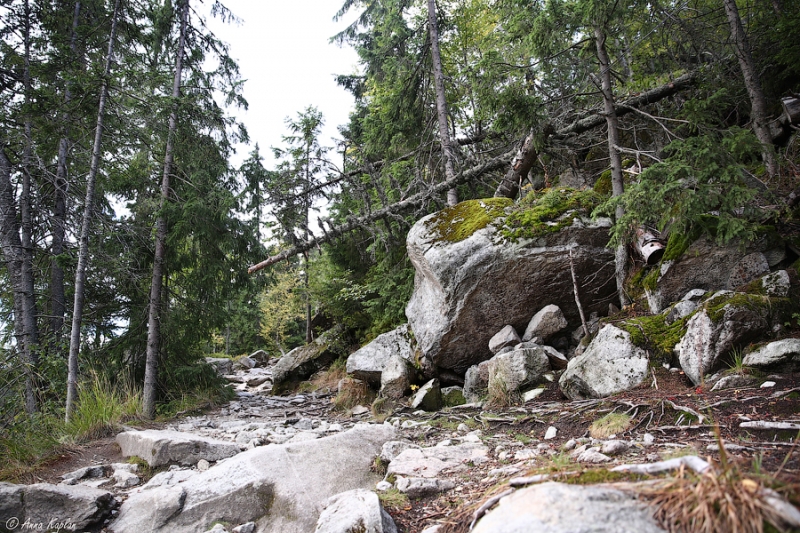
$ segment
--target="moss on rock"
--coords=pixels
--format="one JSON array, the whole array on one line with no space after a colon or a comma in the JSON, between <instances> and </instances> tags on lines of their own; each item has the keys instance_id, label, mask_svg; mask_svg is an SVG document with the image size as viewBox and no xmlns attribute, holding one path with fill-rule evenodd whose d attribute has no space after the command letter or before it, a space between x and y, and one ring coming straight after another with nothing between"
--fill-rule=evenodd
<instances>
[{"instance_id":1,"label":"moss on rock","mask_svg":"<svg viewBox=\"0 0 800 533\"><path fill-rule=\"evenodd\" d=\"M686 332L686 323L690 317L686 317L667 325L665 313L631 319L617 325L622 329L628 332L631 340L636 346L650 350L659 362L667 362L671 360L674 347Z\"/></svg>"},{"instance_id":2,"label":"moss on rock","mask_svg":"<svg viewBox=\"0 0 800 533\"><path fill-rule=\"evenodd\" d=\"M486 227L496 219L505 215L505 208L512 206L514 201L506 198L491 198L465 201L454 206L448 207L440 211L425 223L430 232L436 235L439 240L451 243L456 243L467 239L477 231Z\"/></svg>"},{"instance_id":3,"label":"moss on rock","mask_svg":"<svg viewBox=\"0 0 800 533\"><path fill-rule=\"evenodd\" d=\"M592 211L602 200L601 196L593 190L578 191L570 188L556 188L531 192L510 215L505 219L504 224L500 231L503 237L509 240L530 239L559 231L563 228L571 225L575 217L582 216L589 216Z\"/></svg>"}]
</instances>

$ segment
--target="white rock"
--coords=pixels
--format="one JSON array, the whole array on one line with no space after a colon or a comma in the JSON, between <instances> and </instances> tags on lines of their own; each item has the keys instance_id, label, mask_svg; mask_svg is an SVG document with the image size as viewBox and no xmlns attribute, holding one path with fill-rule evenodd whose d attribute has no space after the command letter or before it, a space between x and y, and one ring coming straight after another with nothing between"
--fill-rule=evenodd
<instances>
[{"instance_id":1,"label":"white rock","mask_svg":"<svg viewBox=\"0 0 800 533\"><path fill-rule=\"evenodd\" d=\"M315 533L396 533L397 529L392 519L382 508L376 494L364 489L355 489L335 495L329 499L316 524Z\"/></svg>"},{"instance_id":2,"label":"white rock","mask_svg":"<svg viewBox=\"0 0 800 533\"><path fill-rule=\"evenodd\" d=\"M530 320L522 338L524 342L538 336L545 341L568 326L568 323L561 309L556 305L551 304L546 306L536 313Z\"/></svg>"},{"instance_id":3,"label":"white rock","mask_svg":"<svg viewBox=\"0 0 800 533\"><path fill-rule=\"evenodd\" d=\"M800 339L792 338L772 342L755 350L745 355L743 359L743 365L747 366L764 367L785 364L791 362L800 362Z\"/></svg>"},{"instance_id":4,"label":"white rock","mask_svg":"<svg viewBox=\"0 0 800 533\"><path fill-rule=\"evenodd\" d=\"M556 437L557 433L557 428L553 426L549 426L544 436L545 441L546 440L551 440Z\"/></svg>"},{"instance_id":5,"label":"white rock","mask_svg":"<svg viewBox=\"0 0 800 533\"><path fill-rule=\"evenodd\" d=\"M576 455L576 461L582 463L597 464L602 463L609 462L613 459L602 453L596 448L589 448L581 452Z\"/></svg>"},{"instance_id":6,"label":"white rock","mask_svg":"<svg viewBox=\"0 0 800 533\"><path fill-rule=\"evenodd\" d=\"M239 447L234 443L212 439L198 435L173 431L146 430L142 431L127 431L117 435L116 440L120 447L123 457L137 456L145 460L151 466L159 466L175 462L185 465L194 465L201 459L216 461L229 457L239 453Z\"/></svg>"},{"instance_id":7,"label":"white rock","mask_svg":"<svg viewBox=\"0 0 800 533\"><path fill-rule=\"evenodd\" d=\"M382 382L382 373L392 358L396 356L406 361L413 361L415 346L408 324L404 324L396 329L378 336L371 342L353 353L347 358L346 369L347 373L376 386Z\"/></svg>"},{"instance_id":8,"label":"white rock","mask_svg":"<svg viewBox=\"0 0 800 533\"><path fill-rule=\"evenodd\" d=\"M609 323L600 330L583 354L572 359L559 380L559 386L566 396L572 400L605 397L636 387L649 375L649 359L646 351L638 347L631 342L629 333Z\"/></svg>"},{"instance_id":9,"label":"white rock","mask_svg":"<svg viewBox=\"0 0 800 533\"><path fill-rule=\"evenodd\" d=\"M210 464L207 460L203 459L201 459L197 464L197 470L202 472L207 470L210 468Z\"/></svg>"},{"instance_id":10,"label":"white rock","mask_svg":"<svg viewBox=\"0 0 800 533\"><path fill-rule=\"evenodd\" d=\"M629 444L623 441L619 440L610 440L603 443L601 447L601 453L609 456L613 456L621 454L626 452L629 448Z\"/></svg>"},{"instance_id":11,"label":"white rock","mask_svg":"<svg viewBox=\"0 0 800 533\"><path fill-rule=\"evenodd\" d=\"M426 477L398 477L396 484L397 489L401 492L406 494L412 498L419 498L436 494L452 489L456 486L452 481Z\"/></svg>"},{"instance_id":12,"label":"white rock","mask_svg":"<svg viewBox=\"0 0 800 533\"><path fill-rule=\"evenodd\" d=\"M407 449L394 458L387 469L387 473L400 476L433 478L438 476L443 470L452 468L470 462L474 463L482 458L486 458L488 454L488 448L481 444L465 443L460 445L444 447L435 447L416 449Z\"/></svg>"},{"instance_id":13,"label":"white rock","mask_svg":"<svg viewBox=\"0 0 800 533\"><path fill-rule=\"evenodd\" d=\"M776 386L776 382L772 381L764 381L760 386L760 388L771 388Z\"/></svg>"},{"instance_id":14,"label":"white rock","mask_svg":"<svg viewBox=\"0 0 800 533\"><path fill-rule=\"evenodd\" d=\"M492 354L496 354L505 347L520 345L521 339L512 325L507 325L503 328L490 339L488 345L489 349Z\"/></svg>"},{"instance_id":15,"label":"white rock","mask_svg":"<svg viewBox=\"0 0 800 533\"><path fill-rule=\"evenodd\" d=\"M523 402L526 403L533 400L545 392L545 388L537 388L527 391L525 391L522 396L523 398Z\"/></svg>"}]
</instances>

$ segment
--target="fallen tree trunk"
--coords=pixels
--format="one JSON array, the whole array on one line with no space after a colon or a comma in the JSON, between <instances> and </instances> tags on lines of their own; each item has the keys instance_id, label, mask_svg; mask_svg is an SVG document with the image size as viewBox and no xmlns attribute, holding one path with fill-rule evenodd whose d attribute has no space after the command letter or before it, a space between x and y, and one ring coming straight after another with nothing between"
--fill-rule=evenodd
<instances>
[{"instance_id":1,"label":"fallen tree trunk","mask_svg":"<svg viewBox=\"0 0 800 533\"><path fill-rule=\"evenodd\" d=\"M376 220L398 213L422 203L430 197L489 172L499 170L507 165L509 158L512 158L512 167L500 183L495 196L514 198L518 194L520 180L529 172L538 155L534 145L534 133L530 132L520 149L511 151L460 173L453 178L444 181L427 190L363 216L350 219L345 223L323 231L323 235L297 245L250 267L247 272L251 274L276 263L312 249ZM662 86L652 89L616 105L617 116L628 114L638 107L657 102L682 90L694 83L696 76L696 72L689 72ZM579 134L604 124L606 120L601 111L578 120L552 133L545 130L544 136L550 135L557 139ZM350 175L363 172L359 170L341 176L324 184L331 185ZM475 140L469 139L463 143L459 140L459 144L467 144Z\"/></svg>"},{"instance_id":2,"label":"fallen tree trunk","mask_svg":"<svg viewBox=\"0 0 800 533\"><path fill-rule=\"evenodd\" d=\"M537 159L538 153L535 148L534 137L535 133L531 131L524 141L511 163L511 167L498 186L494 196L499 197L515 198L518 193L520 184L528 173ZM614 106L617 117L623 116L642 106L657 102L678 92L692 85L696 79L696 72L689 72L666 84L619 103ZM552 133L545 130L543 134L543 141L550 137L554 139L561 139L583 133L606 123L605 113L600 111L580 119Z\"/></svg>"},{"instance_id":3,"label":"fallen tree trunk","mask_svg":"<svg viewBox=\"0 0 800 533\"><path fill-rule=\"evenodd\" d=\"M281 261L315 248L344 234L364 226L370 222L392 215L421 204L432 196L438 194L458 185L476 178L488 172L498 170L506 166L508 158L512 156L513 152L506 153L460 173L453 178L437 184L425 191L416 194L405 199L363 216L351 218L345 223L325 230L323 235L314 237L308 241L296 245L249 268L247 273L253 273Z\"/></svg>"}]
</instances>

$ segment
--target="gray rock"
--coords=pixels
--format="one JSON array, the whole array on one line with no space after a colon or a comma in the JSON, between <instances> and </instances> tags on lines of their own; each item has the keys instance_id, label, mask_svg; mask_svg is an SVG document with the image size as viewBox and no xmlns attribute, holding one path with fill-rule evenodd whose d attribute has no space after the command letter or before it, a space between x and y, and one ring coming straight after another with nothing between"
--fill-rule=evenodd
<instances>
[{"instance_id":1,"label":"gray rock","mask_svg":"<svg viewBox=\"0 0 800 533\"><path fill-rule=\"evenodd\" d=\"M736 242L726 246L719 246L711 239L702 237L690 245L680 258L662 262L656 290L646 292L651 313L656 314L662 312L670 303L678 300L692 289L711 290L727 287L735 266L747 254L742 252L740 244Z\"/></svg>"},{"instance_id":2,"label":"gray rock","mask_svg":"<svg viewBox=\"0 0 800 533\"><path fill-rule=\"evenodd\" d=\"M209 530L204 533L228 533L228 530L221 524L217 524Z\"/></svg>"},{"instance_id":3,"label":"gray rock","mask_svg":"<svg viewBox=\"0 0 800 533\"><path fill-rule=\"evenodd\" d=\"M359 488L369 489L375 486L379 478L370 472L371 463L383 444L394 437L394 429L386 425L356 425L353 429L325 438L297 443L256 448L233 457L176 485L134 492L122 506L117 520L109 525L109 530L118 533L166 532L181 533L204 531L215 521L233 523L256 522L256 529L263 533L304 533L312 531L329 498L343 491Z\"/></svg>"},{"instance_id":4,"label":"gray rock","mask_svg":"<svg viewBox=\"0 0 800 533\"><path fill-rule=\"evenodd\" d=\"M234 362L234 368L243 369L247 370L252 369L256 367L256 361L246 356L241 357Z\"/></svg>"},{"instance_id":5,"label":"gray rock","mask_svg":"<svg viewBox=\"0 0 800 533\"><path fill-rule=\"evenodd\" d=\"M514 327L510 325L506 325L490 339L488 344L489 350L492 354L497 354L500 350L517 345L522 341Z\"/></svg>"},{"instance_id":6,"label":"gray rock","mask_svg":"<svg viewBox=\"0 0 800 533\"><path fill-rule=\"evenodd\" d=\"M716 368L721 357L738 346L746 344L769 330L770 325L768 320L772 312L768 298L755 295L740 295L725 293L719 293L704 303L703 308L694 314L686 324L686 332L676 347L681 367L695 385L699 385L704 376Z\"/></svg>"},{"instance_id":7,"label":"gray rock","mask_svg":"<svg viewBox=\"0 0 800 533\"><path fill-rule=\"evenodd\" d=\"M733 290L758 278L769 272L769 265L767 260L763 253L758 252L747 255L739 260L733 267L729 275L727 286L728 289Z\"/></svg>"},{"instance_id":8,"label":"gray rock","mask_svg":"<svg viewBox=\"0 0 800 533\"><path fill-rule=\"evenodd\" d=\"M233 528L232 533L254 533L256 524L253 522L248 522Z\"/></svg>"},{"instance_id":9,"label":"gray rock","mask_svg":"<svg viewBox=\"0 0 800 533\"><path fill-rule=\"evenodd\" d=\"M501 238L491 223L456 242L446 237L467 217L484 210L485 200L472 200L420 219L410 230L407 240L408 255L416 270L414 291L405 312L423 355L430 358L436 367L463 373L470 367L488 358L488 342L503 326L510 325L519 330L524 329L530 319L530 310L538 308L543 301L560 306L567 320L577 324L579 319L569 272L569 252L572 248L577 277L583 281L583 292L594 295L585 312L605 312L607 300L616 290L613 280L613 251L606 247L610 221L605 219L591 222L575 217L572 225L537 238L508 242Z\"/></svg>"},{"instance_id":10,"label":"gray rock","mask_svg":"<svg viewBox=\"0 0 800 533\"><path fill-rule=\"evenodd\" d=\"M664 533L652 517L652 510L633 496L614 489L604 487L569 485L561 483L547 482L517 491L499 501L499 505L482 518L473 529L474 533L603 533Z\"/></svg>"},{"instance_id":11,"label":"gray rock","mask_svg":"<svg viewBox=\"0 0 800 533\"><path fill-rule=\"evenodd\" d=\"M420 498L437 494L455 488L455 483L449 480L445 480L436 478L407 477L399 477L396 482L396 486L399 491L406 494L411 498Z\"/></svg>"},{"instance_id":12,"label":"gray rock","mask_svg":"<svg viewBox=\"0 0 800 533\"><path fill-rule=\"evenodd\" d=\"M698 307L698 303L692 300L681 300L670 308L665 321L667 324L671 324L688 316L695 312Z\"/></svg>"},{"instance_id":13,"label":"gray rock","mask_svg":"<svg viewBox=\"0 0 800 533\"><path fill-rule=\"evenodd\" d=\"M381 396L392 399L402 399L410 388L413 377L413 372L407 360L401 356L396 354L390 357L386 365L382 370L380 376Z\"/></svg>"},{"instance_id":14,"label":"gray rock","mask_svg":"<svg viewBox=\"0 0 800 533\"><path fill-rule=\"evenodd\" d=\"M134 473L124 470L117 470L113 474L112 478L115 482L115 486L121 488L129 488L138 485L141 481L138 475Z\"/></svg>"},{"instance_id":15,"label":"gray rock","mask_svg":"<svg viewBox=\"0 0 800 533\"><path fill-rule=\"evenodd\" d=\"M788 294L791 287L791 282L788 274L786 270L781 270L767 274L760 279L763 291L767 296L776 297L786 297Z\"/></svg>"},{"instance_id":16,"label":"gray rock","mask_svg":"<svg viewBox=\"0 0 800 533\"><path fill-rule=\"evenodd\" d=\"M646 352L631 342L629 333L608 323L597 335L582 354L573 358L559 380L559 385L563 393L572 400L591 398L600 398L612 395L638 386L649 373L649 360Z\"/></svg>"},{"instance_id":17,"label":"gray rock","mask_svg":"<svg viewBox=\"0 0 800 533\"><path fill-rule=\"evenodd\" d=\"M691 301L696 303L700 301L701 299L708 291L701 289L692 289L685 294L681 300L682 301Z\"/></svg>"},{"instance_id":18,"label":"gray rock","mask_svg":"<svg viewBox=\"0 0 800 533\"><path fill-rule=\"evenodd\" d=\"M251 353L248 357L252 360L256 362L258 367L262 367L267 366L270 360L270 355L266 351L262 350L256 350L255 352Z\"/></svg>"},{"instance_id":19,"label":"gray rock","mask_svg":"<svg viewBox=\"0 0 800 533\"><path fill-rule=\"evenodd\" d=\"M744 366L763 367L767 367L785 365L789 363L800 363L800 339L792 338L772 342L745 355L743 359Z\"/></svg>"},{"instance_id":20,"label":"gray rock","mask_svg":"<svg viewBox=\"0 0 800 533\"><path fill-rule=\"evenodd\" d=\"M542 348L544 351L546 356L548 357L551 369L557 370L561 370L566 368L569 361L566 356L551 346L544 345Z\"/></svg>"},{"instance_id":21,"label":"gray rock","mask_svg":"<svg viewBox=\"0 0 800 533\"><path fill-rule=\"evenodd\" d=\"M556 305L551 304L544 307L533 316L529 322L522 338L523 341L528 341L535 337L539 337L544 341L566 328L568 323L561 309Z\"/></svg>"},{"instance_id":22,"label":"gray rock","mask_svg":"<svg viewBox=\"0 0 800 533\"><path fill-rule=\"evenodd\" d=\"M396 533L397 529L393 520L381 506L378 496L373 492L363 489L354 489L336 495L330 498L326 507L320 515L314 533Z\"/></svg>"},{"instance_id":23,"label":"gray rock","mask_svg":"<svg viewBox=\"0 0 800 533\"><path fill-rule=\"evenodd\" d=\"M437 411L443 406L441 390L438 379L432 379L419 388L414 396L410 404L413 409L423 409L427 411Z\"/></svg>"},{"instance_id":24,"label":"gray rock","mask_svg":"<svg viewBox=\"0 0 800 533\"><path fill-rule=\"evenodd\" d=\"M127 431L117 435L116 440L120 447L123 456L128 457L137 456L144 460L151 466L159 466L174 463L178 463L186 466L196 464L201 458L210 461L218 461L239 453L239 447L234 443L223 441L188 433L166 430L145 430L143 431Z\"/></svg>"},{"instance_id":25,"label":"gray rock","mask_svg":"<svg viewBox=\"0 0 800 533\"><path fill-rule=\"evenodd\" d=\"M113 495L107 491L82 485L67 486L62 484L56 485L42 483L24 486L5 483L0 483L0 530L6 525L6 520L12 517L18 518L20 524L42 524L41 529L47 531L60 529L65 530L82 531L87 528L95 526L107 518L118 504Z\"/></svg>"},{"instance_id":26,"label":"gray rock","mask_svg":"<svg viewBox=\"0 0 800 533\"><path fill-rule=\"evenodd\" d=\"M759 380L753 376L741 375L728 375L730 376L725 376L716 381L710 390L715 391L733 388L746 387L750 386L756 383Z\"/></svg>"},{"instance_id":27,"label":"gray rock","mask_svg":"<svg viewBox=\"0 0 800 533\"><path fill-rule=\"evenodd\" d=\"M404 324L396 329L378 336L373 341L351 354L347 360L346 369L348 374L352 374L355 378L363 380L375 386L381 384L383 370L387 367L391 358L399 356L406 361L413 361L415 348L408 325Z\"/></svg>"},{"instance_id":28,"label":"gray rock","mask_svg":"<svg viewBox=\"0 0 800 533\"><path fill-rule=\"evenodd\" d=\"M473 461L477 464L488 456L488 447L479 443L465 443L460 445L450 446L439 446L424 448L410 448L403 451L392 460L387 470L387 474L394 474L398 476L435 478L443 471Z\"/></svg>"},{"instance_id":29,"label":"gray rock","mask_svg":"<svg viewBox=\"0 0 800 533\"><path fill-rule=\"evenodd\" d=\"M273 394L280 394L288 390L295 384L310 377L316 372L328 366L337 358L338 354L330 349L330 339L337 333L330 331L320 336L311 343L294 349L280 358L278 362L273 368Z\"/></svg>"},{"instance_id":30,"label":"gray rock","mask_svg":"<svg viewBox=\"0 0 800 533\"><path fill-rule=\"evenodd\" d=\"M619 440L611 440L603 442L600 452L605 455L609 456L613 456L622 454L628 451L630 446L627 442Z\"/></svg>"},{"instance_id":31,"label":"gray rock","mask_svg":"<svg viewBox=\"0 0 800 533\"><path fill-rule=\"evenodd\" d=\"M488 391L489 375L489 361L485 361L469 368L465 375L465 381L463 391L466 400L470 403L474 403L478 402L487 395Z\"/></svg>"},{"instance_id":32,"label":"gray rock","mask_svg":"<svg viewBox=\"0 0 800 533\"><path fill-rule=\"evenodd\" d=\"M246 380L247 386L252 387L257 387L271 380L270 376L263 375L252 377Z\"/></svg>"},{"instance_id":33,"label":"gray rock","mask_svg":"<svg viewBox=\"0 0 800 533\"><path fill-rule=\"evenodd\" d=\"M465 404L466 400L463 392L463 388L458 386L450 386L450 387L441 388L443 404L446 407L451 407Z\"/></svg>"},{"instance_id":34,"label":"gray rock","mask_svg":"<svg viewBox=\"0 0 800 533\"><path fill-rule=\"evenodd\" d=\"M533 345L522 349L515 350L511 352L497 355L489 361L489 392L491 396L493 387L499 386L504 387L507 392L518 392L522 389L531 387L543 381L543 374L550 370L549 359L542 347L537 345Z\"/></svg>"},{"instance_id":35,"label":"gray rock","mask_svg":"<svg viewBox=\"0 0 800 533\"><path fill-rule=\"evenodd\" d=\"M87 478L97 478L105 476L105 467L99 465L97 466L92 466L84 467L62 475L62 479L67 480L79 480Z\"/></svg>"},{"instance_id":36,"label":"gray rock","mask_svg":"<svg viewBox=\"0 0 800 533\"><path fill-rule=\"evenodd\" d=\"M575 454L575 460L580 463L595 464L599 464L612 461L612 459L600 451L596 448L589 448Z\"/></svg>"},{"instance_id":37,"label":"gray rock","mask_svg":"<svg viewBox=\"0 0 800 533\"><path fill-rule=\"evenodd\" d=\"M202 472L207 470L210 468L210 464L207 460L203 459L199 460L196 466L197 470Z\"/></svg>"},{"instance_id":38,"label":"gray rock","mask_svg":"<svg viewBox=\"0 0 800 533\"><path fill-rule=\"evenodd\" d=\"M408 441L390 441L383 444L380 455L381 462L388 464L404 451L408 449L421 449L421 447Z\"/></svg>"},{"instance_id":39,"label":"gray rock","mask_svg":"<svg viewBox=\"0 0 800 533\"><path fill-rule=\"evenodd\" d=\"M206 357L205 360L206 363L212 366L219 375L227 375L232 373L232 360L225 358L220 358Z\"/></svg>"}]
</instances>

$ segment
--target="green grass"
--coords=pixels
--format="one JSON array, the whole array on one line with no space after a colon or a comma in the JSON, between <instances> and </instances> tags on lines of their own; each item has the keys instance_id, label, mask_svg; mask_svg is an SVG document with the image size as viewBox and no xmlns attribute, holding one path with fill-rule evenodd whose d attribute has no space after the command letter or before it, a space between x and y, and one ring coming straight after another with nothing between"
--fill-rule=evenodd
<instances>
[{"instance_id":1,"label":"green grass","mask_svg":"<svg viewBox=\"0 0 800 533\"><path fill-rule=\"evenodd\" d=\"M396 488L393 487L385 491L377 493L379 498L384 508L391 509L402 510L408 507L409 503L409 499L407 495L401 492Z\"/></svg>"}]
</instances>

